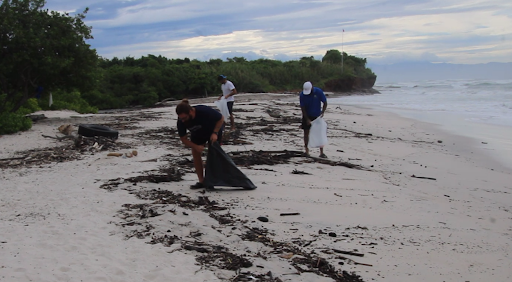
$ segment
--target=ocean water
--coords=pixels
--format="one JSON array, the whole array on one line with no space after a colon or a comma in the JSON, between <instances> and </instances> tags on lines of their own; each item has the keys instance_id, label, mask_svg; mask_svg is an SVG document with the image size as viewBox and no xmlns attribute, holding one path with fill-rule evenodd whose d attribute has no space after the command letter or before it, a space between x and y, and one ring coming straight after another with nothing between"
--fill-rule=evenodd
<instances>
[{"instance_id":1,"label":"ocean water","mask_svg":"<svg viewBox=\"0 0 512 282\"><path fill-rule=\"evenodd\" d=\"M493 157L508 167L512 169L512 80L444 80L440 81L423 81L396 83L376 84L374 88L382 94L362 96L351 96L329 99L329 104L336 104L357 105L396 113L402 116L439 125L441 129L445 130L453 134L469 137L477 141L476 144L482 144L481 148L488 151Z\"/></svg>"}]
</instances>

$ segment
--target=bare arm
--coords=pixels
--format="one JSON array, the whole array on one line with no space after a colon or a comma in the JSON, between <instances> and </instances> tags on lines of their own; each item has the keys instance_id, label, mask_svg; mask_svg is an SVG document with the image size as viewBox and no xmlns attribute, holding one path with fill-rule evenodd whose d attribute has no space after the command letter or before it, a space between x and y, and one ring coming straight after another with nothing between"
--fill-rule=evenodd
<instances>
[{"instance_id":1,"label":"bare arm","mask_svg":"<svg viewBox=\"0 0 512 282\"><path fill-rule=\"evenodd\" d=\"M327 106L327 102L323 102L323 106L321 116L322 118L326 110Z\"/></svg>"},{"instance_id":2,"label":"bare arm","mask_svg":"<svg viewBox=\"0 0 512 282\"><path fill-rule=\"evenodd\" d=\"M187 135L180 137L180 139L185 146L188 147L189 147L198 152L202 152L204 148L204 146L198 145L194 143L187 138Z\"/></svg>"},{"instance_id":3,"label":"bare arm","mask_svg":"<svg viewBox=\"0 0 512 282\"><path fill-rule=\"evenodd\" d=\"M306 108L305 107L301 107L302 113L303 116L308 124L312 123L311 122L311 121L308 116L306 110Z\"/></svg>"},{"instance_id":4,"label":"bare arm","mask_svg":"<svg viewBox=\"0 0 512 282\"><path fill-rule=\"evenodd\" d=\"M233 95L237 94L237 91L235 87L232 91L231 89L230 95L229 93L226 97L227 98L231 96L235 96Z\"/></svg>"},{"instance_id":5,"label":"bare arm","mask_svg":"<svg viewBox=\"0 0 512 282\"><path fill-rule=\"evenodd\" d=\"M215 126L214 131L209 139L213 142L217 141L218 136L218 132L219 132L224 122L224 118L225 117L221 116L221 119L217 122Z\"/></svg>"}]
</instances>

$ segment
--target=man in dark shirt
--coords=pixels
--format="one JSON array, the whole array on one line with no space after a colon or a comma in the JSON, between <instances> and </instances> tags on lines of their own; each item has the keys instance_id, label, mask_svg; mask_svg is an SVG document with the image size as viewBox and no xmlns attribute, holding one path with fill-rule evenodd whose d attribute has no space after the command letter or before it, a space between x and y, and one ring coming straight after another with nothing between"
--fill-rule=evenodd
<instances>
[{"instance_id":1,"label":"man in dark shirt","mask_svg":"<svg viewBox=\"0 0 512 282\"><path fill-rule=\"evenodd\" d=\"M193 189L204 188L204 169L201 155L207 142L211 142L222 141L222 134L224 119L221 113L207 106L200 105L192 107L185 98L176 108L176 112L178 115L177 127L180 138L184 145L192 148L192 152L195 170L198 177L198 182L190 187ZM187 128L190 133L190 140L187 136Z\"/></svg>"}]
</instances>

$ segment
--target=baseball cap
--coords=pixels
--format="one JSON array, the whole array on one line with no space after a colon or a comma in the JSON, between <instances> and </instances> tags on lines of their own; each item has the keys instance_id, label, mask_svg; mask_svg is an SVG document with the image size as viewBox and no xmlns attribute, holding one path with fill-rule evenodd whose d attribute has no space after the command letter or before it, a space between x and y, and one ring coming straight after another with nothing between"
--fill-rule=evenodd
<instances>
[{"instance_id":1,"label":"baseball cap","mask_svg":"<svg viewBox=\"0 0 512 282\"><path fill-rule=\"evenodd\" d=\"M303 84L303 94L308 95L311 93L312 87L313 87L311 82L308 81Z\"/></svg>"},{"instance_id":2,"label":"baseball cap","mask_svg":"<svg viewBox=\"0 0 512 282\"><path fill-rule=\"evenodd\" d=\"M227 76L221 74L221 75L218 76L218 80L227 79Z\"/></svg>"}]
</instances>

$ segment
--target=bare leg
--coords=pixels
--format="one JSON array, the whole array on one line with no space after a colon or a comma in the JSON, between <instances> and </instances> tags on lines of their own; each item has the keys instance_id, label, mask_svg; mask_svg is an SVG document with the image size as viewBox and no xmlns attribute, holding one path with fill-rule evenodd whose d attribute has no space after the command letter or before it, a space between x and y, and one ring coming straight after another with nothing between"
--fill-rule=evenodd
<instances>
[{"instance_id":1,"label":"bare leg","mask_svg":"<svg viewBox=\"0 0 512 282\"><path fill-rule=\"evenodd\" d=\"M323 147L320 147L320 155L323 156L324 154Z\"/></svg>"},{"instance_id":2,"label":"bare leg","mask_svg":"<svg viewBox=\"0 0 512 282\"><path fill-rule=\"evenodd\" d=\"M203 183L204 179L204 171L202 157L201 158L202 154L201 152L198 152L192 149L192 153L193 157L194 165L196 172L199 181L197 182Z\"/></svg>"},{"instance_id":3,"label":"bare leg","mask_svg":"<svg viewBox=\"0 0 512 282\"><path fill-rule=\"evenodd\" d=\"M231 128L231 130L234 130L235 128L234 117L232 113L230 116Z\"/></svg>"},{"instance_id":4,"label":"bare leg","mask_svg":"<svg viewBox=\"0 0 512 282\"><path fill-rule=\"evenodd\" d=\"M309 150L308 146L309 140L309 132L311 131L307 130L304 130L304 138L305 150L306 154L310 155L309 154Z\"/></svg>"}]
</instances>

